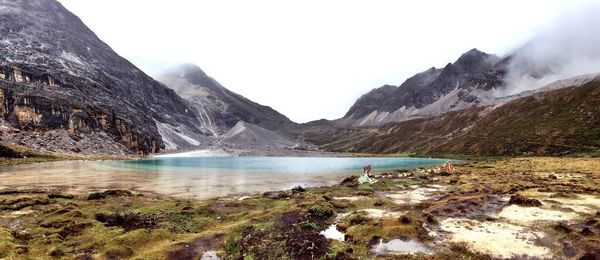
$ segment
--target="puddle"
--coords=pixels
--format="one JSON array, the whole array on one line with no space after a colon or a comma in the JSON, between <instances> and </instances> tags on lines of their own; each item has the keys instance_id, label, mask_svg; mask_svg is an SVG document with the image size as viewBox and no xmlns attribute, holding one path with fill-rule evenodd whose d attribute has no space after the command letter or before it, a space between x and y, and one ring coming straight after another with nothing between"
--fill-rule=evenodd
<instances>
[{"instance_id":1,"label":"puddle","mask_svg":"<svg viewBox=\"0 0 600 260\"><path fill-rule=\"evenodd\" d=\"M206 251L201 258L201 260L220 260L221 258L217 255L216 251Z\"/></svg>"},{"instance_id":2,"label":"puddle","mask_svg":"<svg viewBox=\"0 0 600 260\"><path fill-rule=\"evenodd\" d=\"M380 243L373 246L370 253L377 255L394 254L433 254L434 252L431 248L417 241L412 240L404 241L399 239L395 239L385 243L381 240Z\"/></svg>"},{"instance_id":3,"label":"puddle","mask_svg":"<svg viewBox=\"0 0 600 260\"><path fill-rule=\"evenodd\" d=\"M493 256L499 258L512 258L524 256L529 257L549 258L552 256L550 249L541 246L535 245L534 241L542 238L546 235L541 232L534 232L520 226L507 223L497 222L481 222L477 220L449 218L440 223L441 230L450 234L444 236L452 242L468 244L472 250Z\"/></svg>"},{"instance_id":4,"label":"puddle","mask_svg":"<svg viewBox=\"0 0 600 260\"><path fill-rule=\"evenodd\" d=\"M401 211L397 212L384 210L380 209L364 209L359 211L359 212L363 212L367 214L367 217L375 219L393 218L397 218L405 214L407 212Z\"/></svg>"},{"instance_id":5,"label":"puddle","mask_svg":"<svg viewBox=\"0 0 600 260\"><path fill-rule=\"evenodd\" d=\"M345 235L339 231L337 229L337 224L332 224L325 230L320 232L320 234L324 236L328 239L332 239L337 240L344 242L345 238L344 240Z\"/></svg>"},{"instance_id":6,"label":"puddle","mask_svg":"<svg viewBox=\"0 0 600 260\"><path fill-rule=\"evenodd\" d=\"M436 193L445 189L445 187L440 185L432 185L423 187L414 186L410 186L413 190L407 190L399 192L386 194L385 196L392 199L396 204L417 204L427 200L431 199Z\"/></svg>"},{"instance_id":7,"label":"puddle","mask_svg":"<svg viewBox=\"0 0 600 260\"><path fill-rule=\"evenodd\" d=\"M511 205L502 209L502 210L498 215L498 217L508 220L510 222L521 224L529 224L536 221L559 221L576 219L580 216L575 213L536 207L524 207L515 205Z\"/></svg>"}]
</instances>

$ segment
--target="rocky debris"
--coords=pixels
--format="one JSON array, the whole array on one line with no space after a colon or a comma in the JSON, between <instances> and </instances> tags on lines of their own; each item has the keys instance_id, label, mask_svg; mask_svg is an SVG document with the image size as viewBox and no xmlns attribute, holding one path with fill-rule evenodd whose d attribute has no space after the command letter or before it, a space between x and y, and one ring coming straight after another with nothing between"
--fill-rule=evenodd
<instances>
[{"instance_id":1,"label":"rocky debris","mask_svg":"<svg viewBox=\"0 0 600 260\"><path fill-rule=\"evenodd\" d=\"M264 192L262 196L265 198L276 200L281 199L289 199L290 197L290 193L285 191L266 191L268 192Z\"/></svg>"},{"instance_id":2,"label":"rocky debris","mask_svg":"<svg viewBox=\"0 0 600 260\"><path fill-rule=\"evenodd\" d=\"M48 194L48 198L53 199L73 199L74 197L74 196L70 194L54 193L50 193L52 194Z\"/></svg>"},{"instance_id":3,"label":"rocky debris","mask_svg":"<svg viewBox=\"0 0 600 260\"><path fill-rule=\"evenodd\" d=\"M305 188L304 188L301 186L297 186L293 188L292 187L292 192L295 193L301 193L306 191Z\"/></svg>"},{"instance_id":4,"label":"rocky debris","mask_svg":"<svg viewBox=\"0 0 600 260\"><path fill-rule=\"evenodd\" d=\"M240 120L236 125L223 134L221 138L222 142L229 145L242 148L247 147L267 147L277 148L281 149L296 146L296 142L274 131L263 128L257 125L251 124Z\"/></svg>"},{"instance_id":5,"label":"rocky debris","mask_svg":"<svg viewBox=\"0 0 600 260\"><path fill-rule=\"evenodd\" d=\"M401 223L405 224L409 224L413 221L412 220L409 216L408 216L405 215L401 216L399 220L400 220Z\"/></svg>"},{"instance_id":6,"label":"rocky debris","mask_svg":"<svg viewBox=\"0 0 600 260\"><path fill-rule=\"evenodd\" d=\"M542 204L539 200L535 199L531 199L520 195L514 195L510 197L509 203L510 205L514 205L513 204L522 206L531 207L538 207L542 205Z\"/></svg>"},{"instance_id":7,"label":"rocky debris","mask_svg":"<svg viewBox=\"0 0 600 260\"><path fill-rule=\"evenodd\" d=\"M581 235L586 236L593 236L594 234L594 233L590 228L586 227L582 229L581 234Z\"/></svg>"},{"instance_id":8,"label":"rocky debris","mask_svg":"<svg viewBox=\"0 0 600 260\"><path fill-rule=\"evenodd\" d=\"M107 190L103 192L100 192L92 193L86 198L89 200L96 200L103 199L110 196L116 196L114 197L121 196L133 196L133 193L127 190Z\"/></svg>"}]
</instances>

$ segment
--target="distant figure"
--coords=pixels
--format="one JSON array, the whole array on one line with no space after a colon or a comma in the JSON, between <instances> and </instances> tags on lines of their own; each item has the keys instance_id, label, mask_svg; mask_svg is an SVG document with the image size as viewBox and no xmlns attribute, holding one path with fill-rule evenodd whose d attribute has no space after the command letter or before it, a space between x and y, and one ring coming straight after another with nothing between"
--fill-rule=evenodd
<instances>
[{"instance_id":1,"label":"distant figure","mask_svg":"<svg viewBox=\"0 0 600 260\"><path fill-rule=\"evenodd\" d=\"M448 161L447 163L446 161L445 168L446 168L446 172L450 173L454 171L455 168L453 164L452 165L452 161Z\"/></svg>"},{"instance_id":2,"label":"distant figure","mask_svg":"<svg viewBox=\"0 0 600 260\"><path fill-rule=\"evenodd\" d=\"M363 167L364 174L365 174L369 175L371 170L371 165L369 164Z\"/></svg>"}]
</instances>

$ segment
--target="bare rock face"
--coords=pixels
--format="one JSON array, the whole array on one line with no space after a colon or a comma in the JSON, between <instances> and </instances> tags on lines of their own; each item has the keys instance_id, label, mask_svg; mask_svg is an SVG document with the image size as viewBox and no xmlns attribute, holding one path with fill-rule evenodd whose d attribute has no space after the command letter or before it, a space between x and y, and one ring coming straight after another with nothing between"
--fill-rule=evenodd
<instances>
[{"instance_id":1,"label":"bare rock face","mask_svg":"<svg viewBox=\"0 0 600 260\"><path fill-rule=\"evenodd\" d=\"M187 126L198 134L203 133L195 127L198 123L196 116L187 103L172 90L154 80L116 53L102 41L76 17L55 0L32 1L28 0L0 0L0 105L0 120L12 127L26 131L43 131L55 129L64 129L73 134L86 135L95 132L104 132L109 136L108 140L120 143L135 153L150 153L159 151L164 145L155 122L179 126Z\"/></svg>"},{"instance_id":2,"label":"bare rock face","mask_svg":"<svg viewBox=\"0 0 600 260\"><path fill-rule=\"evenodd\" d=\"M337 121L343 124L359 126L370 125L377 125L439 114L454 110L460 110L485 101L487 92L503 85L506 72L506 65L509 58L501 59L496 56L481 52L475 48L463 54L455 63L450 63L442 69L431 68L408 79L398 87L387 85L373 90L359 98L342 119Z\"/></svg>"},{"instance_id":3,"label":"bare rock face","mask_svg":"<svg viewBox=\"0 0 600 260\"><path fill-rule=\"evenodd\" d=\"M299 126L270 107L261 105L227 89L208 75L197 66L193 64L181 64L165 71L157 77L158 80L174 90L181 96L189 102L192 109L198 116L199 122L198 127L210 137L203 142L208 142L212 139L213 143L221 141L230 145L246 147L246 148L259 146L280 147L293 146L294 142L290 140L288 131ZM168 143L167 148L184 147L190 144L191 139L198 140L198 138L186 138L191 135L184 129L180 129L176 132L161 125L159 130Z\"/></svg>"},{"instance_id":4,"label":"bare rock face","mask_svg":"<svg viewBox=\"0 0 600 260\"><path fill-rule=\"evenodd\" d=\"M201 117L202 127L209 129L215 132L223 132L233 127L240 121L258 125L271 130L287 126L296 125L285 116L276 111L270 107L261 105L227 89L203 71L197 66L193 64L182 64L166 71L161 75L157 77L158 80L174 90L180 95L191 103Z\"/></svg>"}]
</instances>

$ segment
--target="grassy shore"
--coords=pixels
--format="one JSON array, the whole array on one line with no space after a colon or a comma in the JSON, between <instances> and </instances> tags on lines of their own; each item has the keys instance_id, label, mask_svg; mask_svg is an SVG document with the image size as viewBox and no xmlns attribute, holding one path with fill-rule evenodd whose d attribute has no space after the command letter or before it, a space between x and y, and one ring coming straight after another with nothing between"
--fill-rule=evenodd
<instances>
[{"instance_id":1,"label":"grassy shore","mask_svg":"<svg viewBox=\"0 0 600 260\"><path fill-rule=\"evenodd\" d=\"M477 259L503 256L502 245L506 242L526 256L569 257L597 256L600 249L600 161L596 158L549 158L527 157L474 162L457 167L455 174L431 175L421 171L399 172L403 177L379 180L375 185L358 185L354 179L341 180L338 186L278 191L252 196L232 196L200 201L171 198L153 193L134 193L124 190L113 190L90 194L63 194L60 190L48 191L20 189L0 191L0 258L15 259L31 258L122 259L126 258L145 259L196 259L204 254L217 255L225 259L363 259L379 258L444 259ZM518 228L522 236L512 240L492 239L487 244L461 237L459 232L474 232L493 224L494 228L473 235L504 233L501 227ZM429 250L414 254L393 250L385 244L396 239L418 243ZM510 205L508 199L517 193L528 199L541 201L543 206L527 207L526 203ZM345 236L344 241L326 238L319 233L334 224ZM525 241L528 233L539 237ZM530 210L544 214L526 215ZM510 247L505 249L510 257Z\"/></svg>"}]
</instances>

